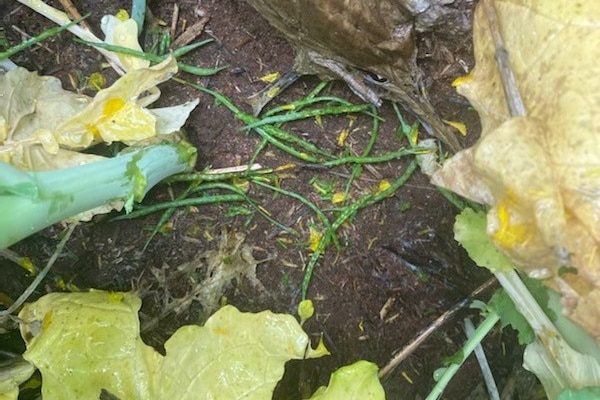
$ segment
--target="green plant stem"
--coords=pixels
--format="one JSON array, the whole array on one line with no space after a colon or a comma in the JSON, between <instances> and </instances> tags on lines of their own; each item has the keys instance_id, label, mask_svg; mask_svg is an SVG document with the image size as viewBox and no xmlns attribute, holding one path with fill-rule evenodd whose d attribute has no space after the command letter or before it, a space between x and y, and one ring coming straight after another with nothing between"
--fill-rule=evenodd
<instances>
[{"instance_id":1,"label":"green plant stem","mask_svg":"<svg viewBox=\"0 0 600 400\"><path fill-rule=\"evenodd\" d=\"M261 119L247 125L243 129L247 130L266 125L280 124L282 123L311 118L318 116L346 114L364 112L372 108L370 104L363 104L361 105L353 105L331 106L296 112L288 112L284 114L267 117Z\"/></svg>"},{"instance_id":2,"label":"green plant stem","mask_svg":"<svg viewBox=\"0 0 600 400\"><path fill-rule=\"evenodd\" d=\"M372 164L386 162L394 160L405 156L418 154L423 151L417 148L412 149L404 149L394 152L386 153L382 155L376 156L367 157L363 156L351 156L341 157L330 161L322 162L321 165L328 167L332 167L347 164Z\"/></svg>"},{"instance_id":3,"label":"green plant stem","mask_svg":"<svg viewBox=\"0 0 600 400\"><path fill-rule=\"evenodd\" d=\"M409 165L404 173L386 190L370 195L366 195L345 207L342 212L331 225L331 228L327 228L329 233L323 236L317 248L313 253L306 266L302 284L302 299L305 301L314 270L321 255L329 244L332 237L337 238L336 234L338 229L347 221L351 218L362 208L369 206L390 196L394 193L407 182L417 168L417 163L414 159Z\"/></svg>"},{"instance_id":4,"label":"green plant stem","mask_svg":"<svg viewBox=\"0 0 600 400\"><path fill-rule=\"evenodd\" d=\"M202 197L182 199L139 208L136 210L126 214L114 218L111 220L124 220L136 218L148 215L158 211L168 209L174 207L181 207L230 202L239 202L245 200L244 196L236 194L229 194L227 195L215 195Z\"/></svg>"},{"instance_id":5,"label":"green plant stem","mask_svg":"<svg viewBox=\"0 0 600 400\"><path fill-rule=\"evenodd\" d=\"M6 59L23 50L28 47L41 42L51 37L56 35L65 30L67 30L81 21L89 17L91 14L87 14L79 19L73 21L63 26L56 27L48 29L36 36L24 41L17 45L3 52L0 52L0 60Z\"/></svg>"},{"instance_id":6,"label":"green plant stem","mask_svg":"<svg viewBox=\"0 0 600 400\"><path fill-rule=\"evenodd\" d=\"M463 353L463 357L461 363L454 363L448 366L434 387L426 398L426 400L434 400L439 398L450 381L467 358L473 352L477 345L481 343L485 337L497 323L501 317L496 313L490 313L475 331L472 337L465 344L462 349Z\"/></svg>"},{"instance_id":7,"label":"green plant stem","mask_svg":"<svg viewBox=\"0 0 600 400\"><path fill-rule=\"evenodd\" d=\"M157 63L164 61L170 55L159 55L143 52L120 46L113 45L102 42L96 42L78 39L74 41L84 44L117 53L129 55L148 60L152 62ZM178 70L199 76L208 76L213 75L227 67L227 65L216 68L203 68L183 63L177 62ZM208 39L195 45L199 46L213 41L212 39Z\"/></svg>"},{"instance_id":8,"label":"green plant stem","mask_svg":"<svg viewBox=\"0 0 600 400\"><path fill-rule=\"evenodd\" d=\"M304 197L294 192L288 191L272 185L266 183L259 180L252 180L253 183L259 186L261 186L280 194L290 197L299 201L311 209L317 216L326 228L326 232L325 236L327 236L334 233L332 226L329 220L325 214L314 204ZM331 240L333 240L337 247L339 247L339 243L336 237Z\"/></svg>"},{"instance_id":9,"label":"green plant stem","mask_svg":"<svg viewBox=\"0 0 600 400\"><path fill-rule=\"evenodd\" d=\"M304 150L321 156L325 158L334 159L334 156L321 150L311 143L288 133L277 127L272 125L264 125L254 129L261 137L279 149L304 161L315 163L320 163L322 160L313 155L297 150L283 142L286 141L299 146ZM173 80L191 87L206 93L212 96L223 105L233 112L235 117L246 124L252 124L260 119L244 112L234 105L232 101L225 96L219 93L198 85L174 77Z\"/></svg>"}]
</instances>

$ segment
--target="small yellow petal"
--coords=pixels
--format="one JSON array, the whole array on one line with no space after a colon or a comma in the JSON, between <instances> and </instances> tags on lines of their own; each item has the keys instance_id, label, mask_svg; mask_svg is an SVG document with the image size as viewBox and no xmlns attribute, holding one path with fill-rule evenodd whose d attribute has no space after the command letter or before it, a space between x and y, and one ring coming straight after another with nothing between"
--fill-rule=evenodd
<instances>
[{"instance_id":1,"label":"small yellow petal","mask_svg":"<svg viewBox=\"0 0 600 400\"><path fill-rule=\"evenodd\" d=\"M380 193L385 191L390 188L391 185L389 181L384 179L379 182L377 193Z\"/></svg>"},{"instance_id":2,"label":"small yellow petal","mask_svg":"<svg viewBox=\"0 0 600 400\"><path fill-rule=\"evenodd\" d=\"M323 237L323 233L319 231L312 227L310 227L309 230L309 241L308 239L309 250L313 252L317 250L318 249L320 244Z\"/></svg>"},{"instance_id":3,"label":"small yellow petal","mask_svg":"<svg viewBox=\"0 0 600 400\"><path fill-rule=\"evenodd\" d=\"M315 358L324 356L329 355L331 354L326 347L323 340L323 335L321 332L321 336L318 344L316 349L308 348L306 355L307 358Z\"/></svg>"},{"instance_id":4,"label":"small yellow petal","mask_svg":"<svg viewBox=\"0 0 600 400\"><path fill-rule=\"evenodd\" d=\"M275 81L280 78L280 73L278 72L272 72L274 73L270 73L259 78L262 81L266 83L271 83Z\"/></svg>"},{"instance_id":5,"label":"small yellow petal","mask_svg":"<svg viewBox=\"0 0 600 400\"><path fill-rule=\"evenodd\" d=\"M104 77L101 73L97 72L91 74L88 80L88 83L89 87L96 91L99 91L106 86L106 81Z\"/></svg>"},{"instance_id":6,"label":"small yellow petal","mask_svg":"<svg viewBox=\"0 0 600 400\"><path fill-rule=\"evenodd\" d=\"M451 85L454 87L455 87L472 82L474 77L472 72L468 74L467 75L461 76L457 78L453 81Z\"/></svg>"},{"instance_id":7,"label":"small yellow petal","mask_svg":"<svg viewBox=\"0 0 600 400\"><path fill-rule=\"evenodd\" d=\"M37 269L29 257L21 257L18 262L19 266L20 266L29 272L30 276L35 276L37 273Z\"/></svg>"},{"instance_id":8,"label":"small yellow petal","mask_svg":"<svg viewBox=\"0 0 600 400\"><path fill-rule=\"evenodd\" d=\"M343 129L338 136L337 141L338 146L343 147L348 136L349 132L347 129Z\"/></svg>"},{"instance_id":9,"label":"small yellow petal","mask_svg":"<svg viewBox=\"0 0 600 400\"><path fill-rule=\"evenodd\" d=\"M270 89L267 94L267 95L269 98L273 98L279 94L281 88L276 86L277 87L270 88Z\"/></svg>"},{"instance_id":10,"label":"small yellow petal","mask_svg":"<svg viewBox=\"0 0 600 400\"><path fill-rule=\"evenodd\" d=\"M128 12L124 9L120 9L114 16L122 22L123 22L129 19L130 17Z\"/></svg>"},{"instance_id":11,"label":"small yellow petal","mask_svg":"<svg viewBox=\"0 0 600 400\"><path fill-rule=\"evenodd\" d=\"M444 120L444 121L446 124L451 126L459 131L462 136L466 136L468 132L467 133L467 128L465 124L461 122L456 121Z\"/></svg>"},{"instance_id":12,"label":"small yellow petal","mask_svg":"<svg viewBox=\"0 0 600 400\"><path fill-rule=\"evenodd\" d=\"M338 193L334 193L331 199L332 204L336 204L344 202L346 199L346 194L343 192L336 192Z\"/></svg>"},{"instance_id":13,"label":"small yellow petal","mask_svg":"<svg viewBox=\"0 0 600 400\"><path fill-rule=\"evenodd\" d=\"M317 115L316 117L315 115L315 120L318 126L322 128L323 126L322 118L321 115Z\"/></svg>"},{"instance_id":14,"label":"small yellow petal","mask_svg":"<svg viewBox=\"0 0 600 400\"><path fill-rule=\"evenodd\" d=\"M280 166L275 169L276 172L292 169L296 167L296 164L292 163L288 163Z\"/></svg>"}]
</instances>

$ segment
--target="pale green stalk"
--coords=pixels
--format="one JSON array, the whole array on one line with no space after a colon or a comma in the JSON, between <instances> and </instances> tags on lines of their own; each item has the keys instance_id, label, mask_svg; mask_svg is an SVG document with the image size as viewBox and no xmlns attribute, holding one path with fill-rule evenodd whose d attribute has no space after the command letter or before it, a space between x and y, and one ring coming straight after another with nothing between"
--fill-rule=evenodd
<instances>
[{"instance_id":1,"label":"pale green stalk","mask_svg":"<svg viewBox=\"0 0 600 400\"><path fill-rule=\"evenodd\" d=\"M194 166L196 150L189 145L180 143L154 145L139 149L111 158L76 167L42 172L24 172L4 163L0 163L0 232L0 249L5 248L50 225L94 208L120 201L125 203L126 209L130 208L133 201L140 201L147 192L157 183L167 177L182 172L189 172Z\"/></svg>"}]
</instances>

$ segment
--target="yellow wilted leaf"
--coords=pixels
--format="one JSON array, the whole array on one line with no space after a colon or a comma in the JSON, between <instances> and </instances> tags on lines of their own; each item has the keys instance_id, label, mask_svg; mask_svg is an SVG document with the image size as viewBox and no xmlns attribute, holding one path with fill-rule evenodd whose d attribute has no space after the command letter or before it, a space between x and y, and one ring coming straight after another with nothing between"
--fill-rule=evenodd
<instances>
[{"instance_id":1,"label":"yellow wilted leaf","mask_svg":"<svg viewBox=\"0 0 600 400\"><path fill-rule=\"evenodd\" d=\"M21 331L28 348L22 357L37 367L42 375L42 396L46 399L95 399L103 389L120 399L187 400L197 399L199 392L205 398L211 398L260 400L270 398L277 382L283 374L287 360L319 357L329 354L322 343L315 349L311 348L309 338L293 316L266 311L254 314L240 312L232 306L224 306L209 318L204 326L190 325L178 329L165 344L166 356L161 355L140 339L138 313L142 301L133 293L112 293L101 291L83 293L52 293L23 308L19 315Z\"/></svg>"},{"instance_id":2,"label":"yellow wilted leaf","mask_svg":"<svg viewBox=\"0 0 600 400\"><path fill-rule=\"evenodd\" d=\"M473 147L462 151L446 162L433 179L433 183L456 191L468 198L488 203L487 234L526 273L534 273L542 267L553 273L556 285L563 291L564 312L599 339L600 335L600 250L600 208L598 198L600 177L597 173L600 156L600 119L598 95L600 88L597 61L600 55L600 2L577 2L558 0L550 3L531 0L496 0L492 3L497 13L500 31L525 109L525 116L513 116L509 111L495 56L496 50L484 8L479 5L475 14L473 35L476 64L470 76L457 82L459 92L467 97L480 116L482 128L481 138ZM559 277L558 269L566 263L579 271L569 283Z\"/></svg>"},{"instance_id":3,"label":"yellow wilted leaf","mask_svg":"<svg viewBox=\"0 0 600 400\"><path fill-rule=\"evenodd\" d=\"M125 10L125 14L119 13L118 16L107 15L102 18L101 28L105 36L105 42L109 44L123 47L142 52L143 50L138 41L138 27L136 23L133 19L129 19ZM127 71L143 68L147 68L151 65L148 60L125 54L118 54L117 56Z\"/></svg>"}]
</instances>

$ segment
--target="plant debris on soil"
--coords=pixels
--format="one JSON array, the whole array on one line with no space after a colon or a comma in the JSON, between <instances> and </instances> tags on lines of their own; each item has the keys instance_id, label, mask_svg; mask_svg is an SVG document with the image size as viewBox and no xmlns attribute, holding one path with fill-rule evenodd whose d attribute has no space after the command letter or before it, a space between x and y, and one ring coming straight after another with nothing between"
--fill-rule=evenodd
<instances>
[{"instance_id":1,"label":"plant debris on soil","mask_svg":"<svg viewBox=\"0 0 600 400\"><path fill-rule=\"evenodd\" d=\"M198 283L210 270L211 258L226 246L234 247L239 261L251 264L254 269L225 287L212 304L232 304L243 311L269 310L294 314L300 299L304 270L311 253L308 245L310 228L319 222L313 211L297 199L275 193L257 185L250 185L247 196L260 204L271 217L301 234L292 236L243 203L180 207L145 248L161 212L134 219L114 221L115 212L79 226L36 296L49 292L93 288L119 291L136 290L144 300L141 316L144 341L158 349L180 325L203 322L211 311L198 302ZM364 358L383 366L431 322L491 277L488 272L477 268L454 240L452 228L457 210L418 170L393 196L360 211L337 230L341 247L329 246L317 264L306 296L315 302L316 314L304 327L316 342L322 332L332 355L323 359L289 362L274 398L299 399L326 383L332 370ZM199 77L180 72L179 77L225 95L246 112L251 112L245 98L266 86L258 77L274 72L284 73L292 66L294 54L290 45L243 0L215 0L198 3L181 1L149 2L153 17L170 25L175 3L180 7L175 37L180 36L183 24L191 25L203 17L209 18L199 39L214 41L188 54L180 61L207 68L227 66L213 77ZM185 127L189 139L199 152L197 170L247 165L262 140L210 95L172 81L162 86L161 105L180 103L197 98L201 101ZM444 119L463 122L469 128L464 145L474 142L479 130L477 115L450 85L453 80L472 69L471 39L468 33L445 32L441 29L418 36L419 59L432 102ZM477 317L477 310L466 310L439 330L382 382L388 399L416 399L426 397L434 383L433 371L443 365L443 359L457 352L465 340L462 325L463 316ZM17 54L12 61L30 70L61 78L64 87L75 91L80 79L100 70L110 82L117 75L102 66L104 59L93 49L74 42L71 35L65 32ZM349 167L322 168L299 160L269 145L253 161L272 169L294 163L278 183L282 189L300 194L332 217L334 206L314 186L324 182L342 190L353 170ZM374 118L363 114L324 117L319 125L313 118L286 124L283 128L331 154L360 153L368 143ZM483 344L499 387L512 399L533 378L521 369L521 350L509 328L494 331ZM0 0L3 32L11 46L23 41L23 32L35 36L53 24L14 1ZM365 167L352 185L353 194L372 191L383 179L392 182L404 173L410 160L402 158ZM471 356L445 391L445 398L487 398L477 362ZM19 243L11 249L42 266L52 254L62 228L56 225ZM397 116L391 104L386 103L377 111L382 120L372 155L403 147ZM0 293L15 300L31 280L24 269L2 258ZM87 22L96 30L103 15L131 7L129 2L104 1L76 3L80 13L92 13ZM273 101L276 106L302 98L319 84L319 77L303 77ZM186 189L186 183L159 184L143 201L147 205L172 200ZM357 104L361 101L340 82L331 82L325 92ZM475 2L456 1L469 19ZM343 147L338 144L338 135L346 128L349 132ZM402 111L407 121L413 121L409 113ZM480 299L486 301L491 290Z\"/></svg>"}]
</instances>

